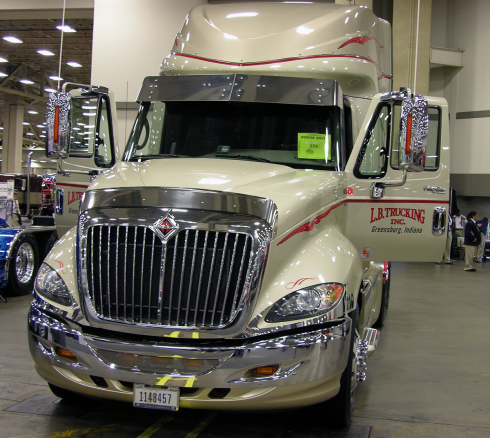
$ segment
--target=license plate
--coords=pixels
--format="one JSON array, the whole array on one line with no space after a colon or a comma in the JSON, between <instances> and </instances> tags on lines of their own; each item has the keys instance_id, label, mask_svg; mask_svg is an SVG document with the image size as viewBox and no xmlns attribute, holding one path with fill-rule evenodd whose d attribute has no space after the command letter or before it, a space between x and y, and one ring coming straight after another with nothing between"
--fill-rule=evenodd
<instances>
[{"instance_id":1,"label":"license plate","mask_svg":"<svg viewBox=\"0 0 490 438\"><path fill-rule=\"evenodd\" d=\"M173 388L161 386L153 386L141 384L135 384L133 391L133 405L136 407L167 410L177 411L179 408L179 401L180 389L177 387Z\"/></svg>"}]
</instances>

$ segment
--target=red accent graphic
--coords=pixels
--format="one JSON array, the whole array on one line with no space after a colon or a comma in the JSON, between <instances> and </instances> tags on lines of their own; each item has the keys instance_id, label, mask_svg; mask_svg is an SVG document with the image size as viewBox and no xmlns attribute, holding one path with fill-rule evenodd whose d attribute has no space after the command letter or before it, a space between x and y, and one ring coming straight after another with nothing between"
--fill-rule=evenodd
<instances>
[{"instance_id":1,"label":"red accent graphic","mask_svg":"<svg viewBox=\"0 0 490 438\"><path fill-rule=\"evenodd\" d=\"M64 267L64 266L63 262L56 260L53 261L59 264L59 269L61 270L62 274L67 274L68 272L68 268Z\"/></svg>"},{"instance_id":2,"label":"red accent graphic","mask_svg":"<svg viewBox=\"0 0 490 438\"><path fill-rule=\"evenodd\" d=\"M251 62L237 62L225 61L201 57L193 55L178 53L172 53L173 56L177 56L224 65L244 67L264 65L275 64L275 63L296 61L312 59L344 58L351 58L369 62L375 65L381 72L381 67L374 61L368 58L362 56L354 55L316 55L301 57L287 58L267 61Z\"/></svg>"},{"instance_id":3,"label":"red accent graphic","mask_svg":"<svg viewBox=\"0 0 490 438\"><path fill-rule=\"evenodd\" d=\"M317 278L301 278L295 282L291 282L286 285L286 288L289 289L293 289L295 286L300 285L305 281L310 280L320 280Z\"/></svg>"},{"instance_id":4,"label":"red accent graphic","mask_svg":"<svg viewBox=\"0 0 490 438\"><path fill-rule=\"evenodd\" d=\"M56 186L72 187L83 188L85 189L89 186L87 185L74 184L60 183L56 183Z\"/></svg>"},{"instance_id":5,"label":"red accent graphic","mask_svg":"<svg viewBox=\"0 0 490 438\"><path fill-rule=\"evenodd\" d=\"M308 232L314 229L315 225L319 223L324 218L333 210L339 207L345 203L345 201L333 206L324 213L316 217L313 221L305 223L292 232L277 244L278 245L282 244L284 242L293 236L299 233L304 232Z\"/></svg>"},{"instance_id":6,"label":"red accent graphic","mask_svg":"<svg viewBox=\"0 0 490 438\"><path fill-rule=\"evenodd\" d=\"M354 194L354 190L353 187L347 187L346 190L346 195L348 196L352 196Z\"/></svg>"},{"instance_id":7,"label":"red accent graphic","mask_svg":"<svg viewBox=\"0 0 490 438\"><path fill-rule=\"evenodd\" d=\"M378 44L380 48L384 48L376 39L376 38L368 36L362 36L364 37L359 37L353 38L347 41L339 47L339 49L354 43L363 45L367 42L371 40L374 40Z\"/></svg>"},{"instance_id":8,"label":"red accent graphic","mask_svg":"<svg viewBox=\"0 0 490 438\"><path fill-rule=\"evenodd\" d=\"M370 254L365 247L364 249L363 247L362 252L365 257L365 258L369 258L370 256Z\"/></svg>"},{"instance_id":9,"label":"red accent graphic","mask_svg":"<svg viewBox=\"0 0 490 438\"><path fill-rule=\"evenodd\" d=\"M167 220L165 220L161 225L159 228L159 229L163 234L164 236L171 232L173 228L172 224Z\"/></svg>"}]
</instances>

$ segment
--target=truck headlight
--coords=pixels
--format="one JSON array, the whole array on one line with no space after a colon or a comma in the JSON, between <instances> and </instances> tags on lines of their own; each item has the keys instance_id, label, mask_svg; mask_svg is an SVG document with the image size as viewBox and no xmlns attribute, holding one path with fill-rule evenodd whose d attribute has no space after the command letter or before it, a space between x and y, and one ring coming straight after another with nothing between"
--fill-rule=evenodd
<instances>
[{"instance_id":1,"label":"truck headlight","mask_svg":"<svg viewBox=\"0 0 490 438\"><path fill-rule=\"evenodd\" d=\"M337 305L342 297L344 288L343 285L335 283L328 283L307 287L289 294L279 300L269 312L265 319L266 322L272 323L309 318L320 315L327 312Z\"/></svg>"},{"instance_id":2,"label":"truck headlight","mask_svg":"<svg viewBox=\"0 0 490 438\"><path fill-rule=\"evenodd\" d=\"M71 305L71 297L67 287L60 275L52 268L47 263L43 263L40 269L39 269L35 284L35 288L38 293L60 304L67 306Z\"/></svg>"}]
</instances>

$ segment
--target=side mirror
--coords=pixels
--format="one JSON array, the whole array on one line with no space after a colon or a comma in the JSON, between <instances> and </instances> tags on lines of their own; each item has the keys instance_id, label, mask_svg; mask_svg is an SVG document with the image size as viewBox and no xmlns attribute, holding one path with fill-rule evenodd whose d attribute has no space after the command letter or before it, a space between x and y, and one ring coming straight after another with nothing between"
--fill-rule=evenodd
<instances>
[{"instance_id":1,"label":"side mirror","mask_svg":"<svg viewBox=\"0 0 490 438\"><path fill-rule=\"evenodd\" d=\"M95 87L86 86L89 88L79 89L74 89L69 92L53 93L49 95L47 116L46 143L46 156L53 158L63 158L72 157L91 158L100 142L96 141L100 135L96 132L100 128L101 108L108 105L103 102L103 96L107 96L109 89L102 87Z\"/></svg>"},{"instance_id":2,"label":"side mirror","mask_svg":"<svg viewBox=\"0 0 490 438\"><path fill-rule=\"evenodd\" d=\"M70 121L71 95L68 93L51 93L48 100L47 111L46 136L46 148L45 152L47 157L54 158L66 158L68 154L70 130Z\"/></svg>"},{"instance_id":3,"label":"side mirror","mask_svg":"<svg viewBox=\"0 0 490 438\"><path fill-rule=\"evenodd\" d=\"M427 140L429 123L428 110L428 102L421 95L416 95L412 97L407 97L403 99L399 133L399 150L400 168L408 171L419 172L424 170L427 150Z\"/></svg>"}]
</instances>

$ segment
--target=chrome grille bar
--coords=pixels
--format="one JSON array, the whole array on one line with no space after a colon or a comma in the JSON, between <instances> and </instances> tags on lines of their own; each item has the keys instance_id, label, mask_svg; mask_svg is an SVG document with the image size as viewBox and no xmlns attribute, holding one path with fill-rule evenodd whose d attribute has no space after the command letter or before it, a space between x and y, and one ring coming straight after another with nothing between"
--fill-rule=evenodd
<instances>
[{"instance_id":1,"label":"chrome grille bar","mask_svg":"<svg viewBox=\"0 0 490 438\"><path fill-rule=\"evenodd\" d=\"M238 278L235 289L234 297L232 302L233 302L232 312L235 312L236 308L238 294L240 290L240 287L243 270L247 253L246 251L248 247L249 240L252 239L248 236L246 236L246 238L239 269ZM247 269L247 273L246 277L247 277L250 267L250 262Z\"/></svg>"},{"instance_id":2,"label":"chrome grille bar","mask_svg":"<svg viewBox=\"0 0 490 438\"><path fill-rule=\"evenodd\" d=\"M107 287L106 298L108 307L108 311L107 315L110 319L111 315L111 303L109 290L110 288L110 271L111 273L110 264L110 252L111 254L110 245L110 239L111 227L110 225L106 228L108 229L107 238L107 249L108 247L107 254Z\"/></svg>"},{"instance_id":3,"label":"chrome grille bar","mask_svg":"<svg viewBox=\"0 0 490 438\"><path fill-rule=\"evenodd\" d=\"M187 251L188 238L189 234L189 230L185 230L185 237L183 255L182 260L183 260L182 264L180 280L179 292L178 299L177 312L176 319L177 325L180 325L179 321L181 305L182 303L182 291L184 282L185 266L186 257Z\"/></svg>"},{"instance_id":4,"label":"chrome grille bar","mask_svg":"<svg viewBox=\"0 0 490 438\"><path fill-rule=\"evenodd\" d=\"M119 256L119 243L120 227L117 227L116 234L116 246L115 244L116 252L116 266L115 285L116 291L115 295L116 301L116 319L119 319L119 298L118 277L119 263L118 264Z\"/></svg>"},{"instance_id":5,"label":"chrome grille bar","mask_svg":"<svg viewBox=\"0 0 490 438\"><path fill-rule=\"evenodd\" d=\"M195 302L195 308L196 310L194 316L193 325L195 326L197 322L197 320L199 309L199 302L202 282L206 257L206 251L209 233L209 231L206 231L205 234L203 249L203 253L202 258L201 267L199 275L198 287L197 294ZM196 237L196 242L197 240L197 235Z\"/></svg>"},{"instance_id":6,"label":"chrome grille bar","mask_svg":"<svg viewBox=\"0 0 490 438\"><path fill-rule=\"evenodd\" d=\"M127 271L126 266L127 268L127 261L128 241L128 234L129 226L125 226L125 245L124 250L125 248L124 267L124 321L127 321L127 294L125 293L126 289L126 285Z\"/></svg>"},{"instance_id":7,"label":"chrome grille bar","mask_svg":"<svg viewBox=\"0 0 490 438\"><path fill-rule=\"evenodd\" d=\"M220 325L223 323L224 314L229 290L230 283L233 271L234 264L237 247L238 240L238 236L235 236L234 242L233 246L232 259L230 264L231 268L229 271L226 286L223 302L223 305L221 310Z\"/></svg>"},{"instance_id":8,"label":"chrome grille bar","mask_svg":"<svg viewBox=\"0 0 490 438\"><path fill-rule=\"evenodd\" d=\"M152 237L152 245L150 263L150 282L148 290L148 318L147 316L148 321L151 321L151 312L152 292L153 270L154 257L155 241L156 236L154 234Z\"/></svg>"}]
</instances>

